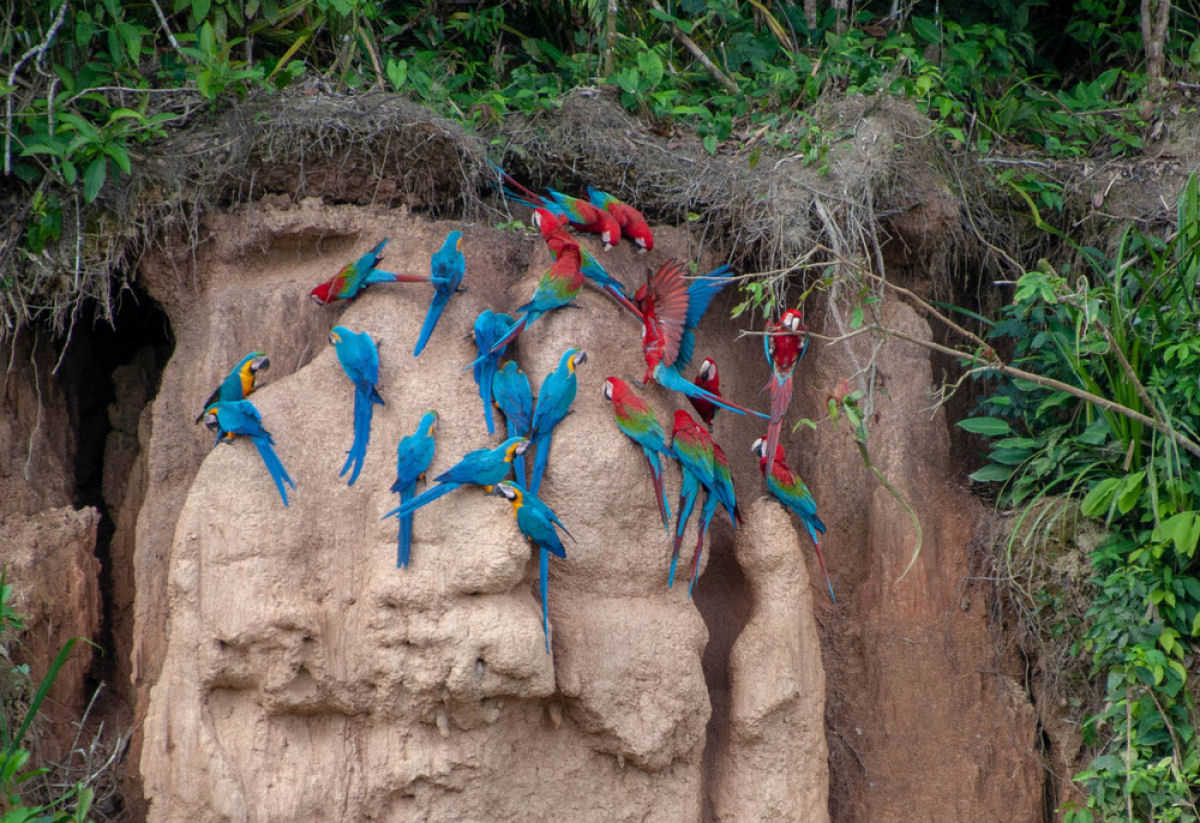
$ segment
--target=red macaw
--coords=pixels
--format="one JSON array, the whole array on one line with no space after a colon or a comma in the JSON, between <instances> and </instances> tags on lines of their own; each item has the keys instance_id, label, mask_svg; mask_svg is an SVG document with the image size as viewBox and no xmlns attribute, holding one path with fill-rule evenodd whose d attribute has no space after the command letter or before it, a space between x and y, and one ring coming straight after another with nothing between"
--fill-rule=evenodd
<instances>
[{"instance_id":1,"label":"red macaw","mask_svg":"<svg viewBox=\"0 0 1200 823\"><path fill-rule=\"evenodd\" d=\"M502 180L518 190L520 195L514 194L502 185L501 190L505 195L519 203L536 210L541 208L566 217L572 225L581 230L600 235L601 241L605 250L618 243L621 237L621 226L614 217L602 208L598 208L586 200L570 196L548 188L549 198L537 195L516 181L497 165L489 160L489 164L500 176Z\"/></svg>"},{"instance_id":2,"label":"red macaw","mask_svg":"<svg viewBox=\"0 0 1200 823\"><path fill-rule=\"evenodd\" d=\"M593 205L606 211L612 215L619 225L623 234L636 244L640 250L647 251L652 250L654 245L653 235L643 215L636 209L612 195L588 186L589 200Z\"/></svg>"},{"instance_id":3,"label":"red macaw","mask_svg":"<svg viewBox=\"0 0 1200 823\"><path fill-rule=\"evenodd\" d=\"M498 353L506 346L525 328L544 313L570 304L582 289L585 279L580 268L581 262L578 247L572 248L568 246L543 274L530 301L520 307L521 316L490 349L489 353ZM470 366L483 359L486 355L481 354Z\"/></svg>"},{"instance_id":4,"label":"red macaw","mask_svg":"<svg viewBox=\"0 0 1200 823\"><path fill-rule=\"evenodd\" d=\"M691 516L698 494L702 488L711 492L714 487L714 445L710 435L689 413L683 410L676 410L674 418L672 441L672 451L681 464L682 480L676 522L676 531L673 542L668 583L672 587L681 544L687 521Z\"/></svg>"},{"instance_id":5,"label":"red macaw","mask_svg":"<svg viewBox=\"0 0 1200 823\"><path fill-rule=\"evenodd\" d=\"M702 389L718 397L722 397L719 386L719 375L716 362L711 358L706 358L702 363L699 371L693 383ZM717 406L701 397L688 397L690 402L707 426L711 433L713 426L713 421L718 410Z\"/></svg>"},{"instance_id":6,"label":"red macaw","mask_svg":"<svg viewBox=\"0 0 1200 823\"><path fill-rule=\"evenodd\" d=\"M792 393L792 375L795 367L806 351L807 341L807 329L800 310L788 308L779 321L767 325L768 334L764 338L764 351L773 373L763 391L769 391L770 403L770 414L766 442L766 455L774 454L778 445L783 419L789 405Z\"/></svg>"},{"instance_id":7,"label":"red macaw","mask_svg":"<svg viewBox=\"0 0 1200 823\"><path fill-rule=\"evenodd\" d=\"M380 269L376 267L389 238L385 238L371 250L343 268L328 281L317 286L311 290L310 296L318 305L325 305L338 300L351 300L371 284L395 282L429 282L429 277L398 274Z\"/></svg>"},{"instance_id":8,"label":"red macaw","mask_svg":"<svg viewBox=\"0 0 1200 823\"><path fill-rule=\"evenodd\" d=\"M765 444L764 438L758 438L752 446L752 451L760 457L760 468L766 479L768 492L786 508L800 517L812 539L818 560L826 579L832 601L836 603L833 587L818 543L817 532L826 533L826 527L817 515L815 501L802 479L785 463L785 453L782 446L778 446L768 474Z\"/></svg>"},{"instance_id":9,"label":"red macaw","mask_svg":"<svg viewBox=\"0 0 1200 823\"><path fill-rule=\"evenodd\" d=\"M672 457L672 451L665 441L665 435L653 412L642 398L635 394L625 382L615 377L608 377L604 385L604 396L612 402L616 422L620 430L641 448L648 462L657 501L664 527L669 528L670 512L663 480L663 468L659 454Z\"/></svg>"},{"instance_id":10,"label":"red macaw","mask_svg":"<svg viewBox=\"0 0 1200 823\"><path fill-rule=\"evenodd\" d=\"M647 367L643 382L654 380L666 388L706 400L720 407L742 414L750 413L765 419L767 415L738 406L697 386L679 373L690 361L694 344L694 331L712 299L728 282L731 272L728 266L723 266L702 277L685 278L680 263L671 261L662 266L637 292L635 300L643 312L643 352Z\"/></svg>"},{"instance_id":11,"label":"red macaw","mask_svg":"<svg viewBox=\"0 0 1200 823\"><path fill-rule=\"evenodd\" d=\"M556 260L559 253L566 248L574 248L579 252L581 259L581 271L585 277L634 315L640 322L643 318L641 312L626 293L624 285L610 275L588 249L580 246L578 242L566 229L565 217L559 217L547 210L538 208L534 213L533 221L538 228L552 255Z\"/></svg>"}]
</instances>

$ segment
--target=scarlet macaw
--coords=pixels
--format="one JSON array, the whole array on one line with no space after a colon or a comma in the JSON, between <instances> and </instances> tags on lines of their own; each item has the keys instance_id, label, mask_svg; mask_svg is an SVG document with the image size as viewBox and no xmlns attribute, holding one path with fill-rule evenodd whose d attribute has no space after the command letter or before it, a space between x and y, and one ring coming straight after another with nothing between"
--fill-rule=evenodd
<instances>
[{"instance_id":1,"label":"scarlet macaw","mask_svg":"<svg viewBox=\"0 0 1200 823\"><path fill-rule=\"evenodd\" d=\"M534 212L534 222L538 227L552 255L555 259L564 248L573 247L580 251L581 269L584 276L602 291L628 310L641 322L642 313L633 302L620 281L610 276L600 263L588 249L581 246L567 231L564 224L566 216L558 216L545 209L539 209Z\"/></svg>"},{"instance_id":2,"label":"scarlet macaw","mask_svg":"<svg viewBox=\"0 0 1200 823\"><path fill-rule=\"evenodd\" d=\"M348 484L353 486L362 468L369 436L374 404L384 405L384 401L377 390L379 363L378 353L375 343L367 333L356 333L342 326L334 326L329 335L330 343L334 345L339 363L355 387L354 412L354 439L339 477L352 469Z\"/></svg>"},{"instance_id":3,"label":"scarlet macaw","mask_svg":"<svg viewBox=\"0 0 1200 823\"><path fill-rule=\"evenodd\" d=\"M481 359L474 361L473 376L478 386L484 409L484 415L488 434L495 434L495 429L492 409L493 397L493 381L496 375L498 362L503 353L503 349L492 355L490 351L492 346L515 321L510 315L485 310L478 315L474 324L472 336L481 354Z\"/></svg>"},{"instance_id":4,"label":"scarlet macaw","mask_svg":"<svg viewBox=\"0 0 1200 823\"><path fill-rule=\"evenodd\" d=\"M799 516L811 537L819 563L825 576L832 601L836 604L836 598L828 572L819 547L817 532L826 533L826 527L817 515L815 500L802 480L786 463L786 456L782 446L778 446L768 474L765 444L764 438L758 438L752 446L752 451L759 456L760 469L764 474L768 491L774 497L786 508Z\"/></svg>"},{"instance_id":5,"label":"scarlet macaw","mask_svg":"<svg viewBox=\"0 0 1200 823\"><path fill-rule=\"evenodd\" d=\"M778 445L782 423L792 395L792 375L795 367L806 351L807 343L807 328L803 321L803 315L799 310L788 308L777 323L767 323L768 335L763 337L764 351L773 374L764 389L770 395L770 414L767 433L765 454L774 454Z\"/></svg>"},{"instance_id":6,"label":"scarlet macaw","mask_svg":"<svg viewBox=\"0 0 1200 823\"><path fill-rule=\"evenodd\" d=\"M434 294L413 352L413 356L419 356L424 348L451 296L463 289L460 285L465 273L465 258L461 250L462 236L461 231L451 231L447 236L441 248L433 254L431 261L431 272L429 280L434 286Z\"/></svg>"},{"instance_id":7,"label":"scarlet macaw","mask_svg":"<svg viewBox=\"0 0 1200 823\"><path fill-rule=\"evenodd\" d=\"M652 233L643 215L636 209L610 194L598 190L589 185L587 189L590 202L595 206L610 213L620 226L622 233L632 241L642 250L648 251L653 249L654 242Z\"/></svg>"},{"instance_id":8,"label":"scarlet macaw","mask_svg":"<svg viewBox=\"0 0 1200 823\"><path fill-rule=\"evenodd\" d=\"M426 411L420 420L414 433L401 439L397 449L397 478L390 490L399 494L402 505L415 495L418 480L423 480L434 455L435 447L434 435L438 419L437 411ZM413 514L407 514L399 518L397 567L407 567L410 558L413 522Z\"/></svg>"},{"instance_id":9,"label":"scarlet macaw","mask_svg":"<svg viewBox=\"0 0 1200 823\"><path fill-rule=\"evenodd\" d=\"M714 457L713 442L707 431L695 421L689 413L683 410L676 410L674 420L672 442L672 450L680 463L682 479L676 529L672 550L668 586L672 587L681 544L687 521L691 516L697 496L702 488L711 491L714 487Z\"/></svg>"},{"instance_id":10,"label":"scarlet macaw","mask_svg":"<svg viewBox=\"0 0 1200 823\"><path fill-rule=\"evenodd\" d=\"M528 378L515 361L509 360L504 365L494 379L492 386L495 403L505 416L508 437L522 436L529 437L531 432L534 402L531 388ZM513 461L514 475L518 483L525 486L525 462L522 458Z\"/></svg>"},{"instance_id":11,"label":"scarlet macaw","mask_svg":"<svg viewBox=\"0 0 1200 823\"><path fill-rule=\"evenodd\" d=\"M222 442L231 442L238 435L250 438L257 449L282 498L285 507L289 505L285 487L285 483L295 489L295 484L286 471L272 447L274 443L272 436L263 426L260 414L254 405L248 400L219 401L211 405L203 415L206 427L217 432L214 448Z\"/></svg>"},{"instance_id":12,"label":"scarlet macaw","mask_svg":"<svg viewBox=\"0 0 1200 823\"><path fill-rule=\"evenodd\" d=\"M404 516L464 485L478 485L488 491L508 475L514 458L524 453L529 441L525 437L512 437L492 449L480 449L469 452L454 466L436 477L437 484L385 514L383 518L391 516Z\"/></svg>"},{"instance_id":13,"label":"scarlet macaw","mask_svg":"<svg viewBox=\"0 0 1200 823\"><path fill-rule=\"evenodd\" d=\"M570 304L582 289L585 279L580 269L581 261L578 246L572 248L568 246L564 248L557 258L542 276L530 301L520 307L521 316L490 349L488 353L498 353L525 328L543 314ZM475 362L483 359L482 354Z\"/></svg>"},{"instance_id":14,"label":"scarlet macaw","mask_svg":"<svg viewBox=\"0 0 1200 823\"><path fill-rule=\"evenodd\" d=\"M353 263L348 264L328 281L313 288L309 295L318 305L326 305L337 300L351 300L367 287L372 284L396 282L425 282L429 279L419 276L398 274L383 270L376 267L383 250L390 238L384 238L380 243Z\"/></svg>"},{"instance_id":15,"label":"scarlet macaw","mask_svg":"<svg viewBox=\"0 0 1200 823\"><path fill-rule=\"evenodd\" d=\"M742 414L749 413L763 418L767 416L729 402L695 385L680 374L690 361L694 344L694 331L712 299L728 282L731 272L728 266L723 266L700 278L685 278L679 262L671 261L662 266L638 291L635 298L643 313L643 352L647 367L643 382L653 379L667 389L680 392L690 397L699 397L719 406Z\"/></svg>"},{"instance_id":16,"label":"scarlet macaw","mask_svg":"<svg viewBox=\"0 0 1200 823\"><path fill-rule=\"evenodd\" d=\"M530 446L536 446L534 466L529 485L530 491L536 494L547 463L550 450L553 430L566 416L577 392L576 366L587 361L586 352L579 348L571 348L564 352L556 369L547 376L540 386L531 422Z\"/></svg>"},{"instance_id":17,"label":"scarlet macaw","mask_svg":"<svg viewBox=\"0 0 1200 823\"><path fill-rule=\"evenodd\" d=\"M717 365L712 358L706 358L702 363L697 376L693 381L696 386L718 397L722 397L719 386L719 375ZM714 404L700 397L688 397L690 402L707 426L711 433L714 419L718 409Z\"/></svg>"},{"instance_id":18,"label":"scarlet macaw","mask_svg":"<svg viewBox=\"0 0 1200 823\"><path fill-rule=\"evenodd\" d=\"M515 194L501 185L501 191L512 200L536 210L541 208L566 216L570 223L578 229L600 235L605 251L620 242L621 229L617 219L603 209L595 206L586 200L569 196L553 189L546 189L550 197L544 197L537 195L516 181L497 165L489 160L489 164L500 176L503 181L516 188L521 194Z\"/></svg>"},{"instance_id":19,"label":"scarlet macaw","mask_svg":"<svg viewBox=\"0 0 1200 823\"><path fill-rule=\"evenodd\" d=\"M199 423L205 416L209 408L219 401L235 401L245 399L255 390L257 373L269 369L270 363L269 359L262 351L254 351L242 358L204 403L203 409L194 422Z\"/></svg>"},{"instance_id":20,"label":"scarlet macaw","mask_svg":"<svg viewBox=\"0 0 1200 823\"><path fill-rule=\"evenodd\" d=\"M614 416L619 429L642 449L649 466L656 498L664 526L669 529L670 512L663 480L663 469L660 455L671 457L672 453L665 440L665 435L653 412L642 398L635 394L625 382L615 377L608 377L604 385L604 396L613 403Z\"/></svg>"},{"instance_id":21,"label":"scarlet macaw","mask_svg":"<svg viewBox=\"0 0 1200 823\"><path fill-rule=\"evenodd\" d=\"M697 543L694 552L689 580L688 596L690 600L697 577L702 550L702 543L718 504L724 505L735 528L741 524L741 515L735 499L731 473L727 459L720 446L712 441L713 463L713 476L714 482L712 488L705 489L706 497L700 518Z\"/></svg>"},{"instance_id":22,"label":"scarlet macaw","mask_svg":"<svg viewBox=\"0 0 1200 823\"><path fill-rule=\"evenodd\" d=\"M548 576L549 554L565 559L565 549L555 529L555 525L570 537L570 533L551 509L534 494L527 491L513 481L505 480L496 485L492 493L503 497L511 503L518 527L525 538L539 550L539 591L542 609L542 618L546 651L550 652L548 617Z\"/></svg>"}]
</instances>

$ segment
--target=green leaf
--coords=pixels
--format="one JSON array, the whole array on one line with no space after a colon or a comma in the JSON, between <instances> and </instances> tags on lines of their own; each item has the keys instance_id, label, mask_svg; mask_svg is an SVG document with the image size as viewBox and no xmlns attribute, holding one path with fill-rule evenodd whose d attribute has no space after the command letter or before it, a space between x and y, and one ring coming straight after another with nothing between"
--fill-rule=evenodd
<instances>
[{"instance_id":1,"label":"green leaf","mask_svg":"<svg viewBox=\"0 0 1200 823\"><path fill-rule=\"evenodd\" d=\"M1122 481L1121 487L1116 494L1118 511L1122 514L1128 514L1137 503L1140 498L1142 490L1142 485L1146 472L1141 471L1125 477Z\"/></svg>"},{"instance_id":2,"label":"green leaf","mask_svg":"<svg viewBox=\"0 0 1200 823\"><path fill-rule=\"evenodd\" d=\"M1006 435L1011 432L1011 427L1006 421L993 417L982 417L980 418L970 418L959 421L956 425L969 432L991 437Z\"/></svg>"},{"instance_id":3,"label":"green leaf","mask_svg":"<svg viewBox=\"0 0 1200 823\"><path fill-rule=\"evenodd\" d=\"M131 165L128 153L121 145L114 143L105 144L104 152L113 159L121 170L128 175L131 171Z\"/></svg>"},{"instance_id":4,"label":"green leaf","mask_svg":"<svg viewBox=\"0 0 1200 823\"><path fill-rule=\"evenodd\" d=\"M78 177L78 173L74 164L69 161L64 161L61 166L61 170L65 181L68 185L74 185Z\"/></svg>"},{"instance_id":5,"label":"green leaf","mask_svg":"<svg viewBox=\"0 0 1200 823\"><path fill-rule=\"evenodd\" d=\"M198 22L206 20L211 6L211 0L192 0L192 11L195 21Z\"/></svg>"},{"instance_id":6,"label":"green leaf","mask_svg":"<svg viewBox=\"0 0 1200 823\"><path fill-rule=\"evenodd\" d=\"M408 65L406 60L400 59L389 58L387 64L386 72L394 90L398 91L402 90L407 79L408 71Z\"/></svg>"},{"instance_id":7,"label":"green leaf","mask_svg":"<svg viewBox=\"0 0 1200 823\"><path fill-rule=\"evenodd\" d=\"M1107 512L1118 487L1121 483L1122 478L1106 478L1098 483L1088 492L1081 505L1081 511L1084 515L1095 517L1102 516Z\"/></svg>"},{"instance_id":8,"label":"green leaf","mask_svg":"<svg viewBox=\"0 0 1200 823\"><path fill-rule=\"evenodd\" d=\"M917 17L913 17L909 19L914 30L919 37L929 43L938 43L942 42L942 34L938 25L933 21L925 18Z\"/></svg>"},{"instance_id":9,"label":"green leaf","mask_svg":"<svg viewBox=\"0 0 1200 823\"><path fill-rule=\"evenodd\" d=\"M704 148L709 155L715 155L717 146L717 138L715 134L709 134L704 136L702 143Z\"/></svg>"},{"instance_id":10,"label":"green leaf","mask_svg":"<svg viewBox=\"0 0 1200 823\"><path fill-rule=\"evenodd\" d=\"M86 202L91 203L96 199L105 181L107 169L107 158L102 155L93 159L84 172L84 196Z\"/></svg>"},{"instance_id":11,"label":"green leaf","mask_svg":"<svg viewBox=\"0 0 1200 823\"><path fill-rule=\"evenodd\" d=\"M653 51L640 52L637 56L637 62L639 67L645 76L647 90L655 88L661 82L664 72L663 64L660 57Z\"/></svg>"},{"instance_id":12,"label":"green leaf","mask_svg":"<svg viewBox=\"0 0 1200 823\"><path fill-rule=\"evenodd\" d=\"M969 479L978 482L1003 482L1009 480L1013 473L1014 469L1005 466L994 464L990 464L969 475Z\"/></svg>"}]
</instances>

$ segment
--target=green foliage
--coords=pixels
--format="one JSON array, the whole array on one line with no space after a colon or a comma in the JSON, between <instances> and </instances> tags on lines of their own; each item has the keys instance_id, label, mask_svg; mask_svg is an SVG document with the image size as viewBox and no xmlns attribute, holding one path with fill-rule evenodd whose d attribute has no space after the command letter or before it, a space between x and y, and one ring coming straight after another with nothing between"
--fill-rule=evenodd
<instances>
[{"instance_id":1,"label":"green foliage","mask_svg":"<svg viewBox=\"0 0 1200 823\"><path fill-rule=\"evenodd\" d=\"M1095 590L1086 630L1075 651L1091 655L1094 674L1106 677L1106 702L1084 725L1085 738L1099 753L1078 779L1088 791L1086 807L1067 809L1067 820L1200 820L1193 787L1200 784L1200 743L1195 736L1196 712L1189 672L1194 656L1191 645L1200 633L1200 579L1195 555L1200 538L1200 460L1197 433L1200 429L1200 305L1196 286L1200 267L1200 186L1193 174L1180 198L1177 233L1164 240L1131 228L1113 261L1085 248L1091 275L1074 279L1045 265L1022 276L991 336L1013 341L1013 366L1091 394L1105 402L1083 402L1073 393L1027 380L1003 380L981 404L982 414L958 424L990 439L989 463L972 478L1002 483L1000 503L1029 510L1048 493L1082 497L1081 513L1104 521L1110 536L1090 556Z\"/></svg>"},{"instance_id":2,"label":"green foliage","mask_svg":"<svg viewBox=\"0 0 1200 823\"><path fill-rule=\"evenodd\" d=\"M72 638L61 649L30 699L15 732L11 726L10 707L6 699L0 719L0 823L85 823L93 798L93 790L79 783L48 803L27 806L22 797L31 780L46 772L45 768L30 768L30 753L22 744L27 733L78 638ZM0 678L22 684L29 682L28 667L12 667L9 655L10 633L24 629L24 620L9 604L13 589L7 582L7 568L0 570L0 657L7 669L0 673Z\"/></svg>"}]
</instances>

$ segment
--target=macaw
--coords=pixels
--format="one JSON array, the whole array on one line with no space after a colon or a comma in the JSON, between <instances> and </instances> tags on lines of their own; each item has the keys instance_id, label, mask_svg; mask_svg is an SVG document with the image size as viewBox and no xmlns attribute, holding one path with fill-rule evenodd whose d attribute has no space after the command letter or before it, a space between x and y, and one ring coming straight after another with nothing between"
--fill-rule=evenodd
<instances>
[{"instance_id":1,"label":"macaw","mask_svg":"<svg viewBox=\"0 0 1200 823\"><path fill-rule=\"evenodd\" d=\"M295 488L295 484L288 474L272 447L274 443L272 436L263 426L260 414L254 405L248 400L217 401L204 411L205 426L217 433L214 448L222 442L231 442L237 435L249 437L257 449L282 498L285 507L289 505L285 484Z\"/></svg>"},{"instance_id":2,"label":"macaw","mask_svg":"<svg viewBox=\"0 0 1200 823\"><path fill-rule=\"evenodd\" d=\"M542 208L565 216L572 225L581 230L600 235L603 247L606 251L621 240L621 228L615 216L585 200L576 198L548 188L549 198L537 195L516 181L497 165L489 160L489 164L500 176L503 181L516 188L521 193L516 195L501 184L500 189L505 195L519 203L535 210Z\"/></svg>"},{"instance_id":3,"label":"macaw","mask_svg":"<svg viewBox=\"0 0 1200 823\"><path fill-rule=\"evenodd\" d=\"M414 433L401 439L397 449L397 478L390 490L400 495L401 505L415 496L418 481L423 480L434 455L435 447L434 435L438 420L437 411L426 411L420 420ZM407 567L410 557L413 521L413 514L408 514L399 518L397 567Z\"/></svg>"},{"instance_id":4,"label":"macaw","mask_svg":"<svg viewBox=\"0 0 1200 823\"><path fill-rule=\"evenodd\" d=\"M670 447L666 444L665 435L653 412L642 398L635 394L625 382L615 377L608 377L604 385L604 396L613 403L614 416L619 429L641 448L649 466L656 497L664 527L669 529L670 512L663 480L663 469L660 455L673 456Z\"/></svg>"},{"instance_id":5,"label":"macaw","mask_svg":"<svg viewBox=\"0 0 1200 823\"><path fill-rule=\"evenodd\" d=\"M577 392L576 366L587 361L586 352L579 348L571 348L564 352L556 369L547 376L540 386L531 422L530 445L536 447L534 466L528 489L536 495L540 482L548 461L553 430L566 416Z\"/></svg>"},{"instance_id":6,"label":"macaw","mask_svg":"<svg viewBox=\"0 0 1200 823\"><path fill-rule=\"evenodd\" d=\"M238 401L246 398L255 390L257 373L269 369L270 363L269 359L262 351L254 351L242 358L204 403L203 409L194 422L199 423L205 416L212 405L220 401Z\"/></svg>"},{"instance_id":7,"label":"macaw","mask_svg":"<svg viewBox=\"0 0 1200 823\"><path fill-rule=\"evenodd\" d=\"M362 468L369 436L374 404L384 405L384 401L377 390L379 363L378 352L375 343L367 333L356 333L342 326L334 326L329 335L330 343L334 345L339 363L355 386L354 415L354 439L339 477L352 469L348 484L353 486Z\"/></svg>"},{"instance_id":8,"label":"macaw","mask_svg":"<svg viewBox=\"0 0 1200 823\"><path fill-rule=\"evenodd\" d=\"M623 202L614 196L598 190L589 185L587 189L590 202L597 207L606 211L612 215L619 225L623 234L636 244L640 250L647 251L652 250L654 245L653 235L643 215L636 209Z\"/></svg>"},{"instance_id":9,"label":"macaw","mask_svg":"<svg viewBox=\"0 0 1200 823\"><path fill-rule=\"evenodd\" d=\"M565 248L542 276L530 301L519 307L520 317L489 350L489 354L496 354L506 346L525 328L543 314L570 304L582 289L585 279L581 271L581 258L577 246ZM485 355L481 355L471 365L483 359Z\"/></svg>"},{"instance_id":10,"label":"macaw","mask_svg":"<svg viewBox=\"0 0 1200 823\"><path fill-rule=\"evenodd\" d=\"M570 538L570 533L554 512L534 494L525 490L520 484L507 480L498 483L491 493L505 498L510 502L520 531L527 540L539 549L539 591L542 608L542 618L546 651L550 652L548 618L548 571L550 553L561 558L566 558L565 549L554 527L559 527Z\"/></svg>"},{"instance_id":11,"label":"macaw","mask_svg":"<svg viewBox=\"0 0 1200 823\"><path fill-rule=\"evenodd\" d=\"M782 423L792 395L792 374L796 365L805 353L807 345L807 329L800 310L788 308L779 321L767 325L768 334L763 337L764 352L772 371L772 376L763 390L769 391L770 403L770 414L767 433L765 454L774 454L778 445Z\"/></svg>"},{"instance_id":12,"label":"macaw","mask_svg":"<svg viewBox=\"0 0 1200 823\"><path fill-rule=\"evenodd\" d=\"M711 492L715 486L713 441L707 431L695 421L689 413L683 410L676 410L674 418L672 441L672 450L681 467L682 480L670 566L668 587L672 587L681 544L687 521L691 515L698 495L701 489Z\"/></svg>"},{"instance_id":13,"label":"macaw","mask_svg":"<svg viewBox=\"0 0 1200 823\"><path fill-rule=\"evenodd\" d=\"M507 433L509 438L519 436L530 437L534 404L532 392L528 378L514 360L508 360L494 378L492 386L495 403L505 416ZM513 461L514 477L520 485L525 486L525 462L523 458Z\"/></svg>"},{"instance_id":14,"label":"macaw","mask_svg":"<svg viewBox=\"0 0 1200 823\"><path fill-rule=\"evenodd\" d=\"M380 269L376 266L386 245L391 238L384 238L380 243L353 263L348 264L329 280L313 288L310 293L310 298L320 305L326 305L337 300L351 300L369 285L381 283L400 282L427 282L428 278L422 276L398 274Z\"/></svg>"},{"instance_id":15,"label":"macaw","mask_svg":"<svg viewBox=\"0 0 1200 823\"><path fill-rule=\"evenodd\" d=\"M524 453L529 441L524 437L511 437L492 449L481 449L470 451L455 465L435 478L437 484L385 514L381 519L391 516L405 516L464 485L478 485L488 491L508 475L514 458Z\"/></svg>"},{"instance_id":16,"label":"macaw","mask_svg":"<svg viewBox=\"0 0 1200 823\"><path fill-rule=\"evenodd\" d=\"M474 362L473 376L479 388L479 393L483 403L485 421L489 435L495 433L494 419L492 411L493 395L493 382L496 375L499 360L503 353L503 349L495 354L491 354L490 350L492 346L515 321L510 315L485 310L477 316L473 329L472 337L481 354L481 358Z\"/></svg>"},{"instance_id":17,"label":"macaw","mask_svg":"<svg viewBox=\"0 0 1200 823\"><path fill-rule=\"evenodd\" d=\"M731 272L728 266L723 266L700 278L685 278L681 264L671 261L662 266L636 293L635 300L643 312L643 352L647 367L643 382L653 379L667 389L680 392L690 397L698 397L723 408L743 414L750 413L765 419L767 415L738 406L711 393L687 380L680 372L690 361L694 344L694 330L715 294L728 283Z\"/></svg>"},{"instance_id":18,"label":"macaw","mask_svg":"<svg viewBox=\"0 0 1200 823\"><path fill-rule=\"evenodd\" d=\"M537 209L534 213L533 219L555 260L564 248L574 247L580 254L582 274L602 291L632 313L640 322L643 318L641 312L633 302L620 281L610 276L600 263L588 249L580 246L578 242L565 228L565 216L557 215L545 209Z\"/></svg>"},{"instance_id":19,"label":"macaw","mask_svg":"<svg viewBox=\"0 0 1200 823\"><path fill-rule=\"evenodd\" d=\"M706 358L702 363L699 371L693 382L695 385L717 397L722 397L719 386L719 375L717 365L712 358ZM711 432L713 428L713 421L718 410L717 406L701 397L688 397L690 402Z\"/></svg>"},{"instance_id":20,"label":"macaw","mask_svg":"<svg viewBox=\"0 0 1200 823\"><path fill-rule=\"evenodd\" d=\"M764 474L768 491L774 497L787 509L799 516L813 541L819 563L825 575L832 602L836 603L833 587L819 546L817 532L826 533L826 527L816 513L816 502L804 482L786 463L786 455L782 446L778 446L769 471L764 438L758 438L750 449L759 456L760 470Z\"/></svg>"},{"instance_id":21,"label":"macaw","mask_svg":"<svg viewBox=\"0 0 1200 823\"><path fill-rule=\"evenodd\" d=\"M719 502L724 505L735 528L741 524L741 514L736 502L731 473L727 459L721 447L713 441L712 445L713 459L713 487L706 490L706 497L700 518L697 543L694 552L689 580L688 595L689 600L697 578L702 549L703 540Z\"/></svg>"},{"instance_id":22,"label":"macaw","mask_svg":"<svg viewBox=\"0 0 1200 823\"><path fill-rule=\"evenodd\" d=\"M431 261L431 272L429 280L434 286L434 294L413 352L413 356L419 356L424 348L451 296L464 289L460 285L465 272L465 258L461 250L462 236L461 231L451 231L447 236L441 248L433 254Z\"/></svg>"}]
</instances>

